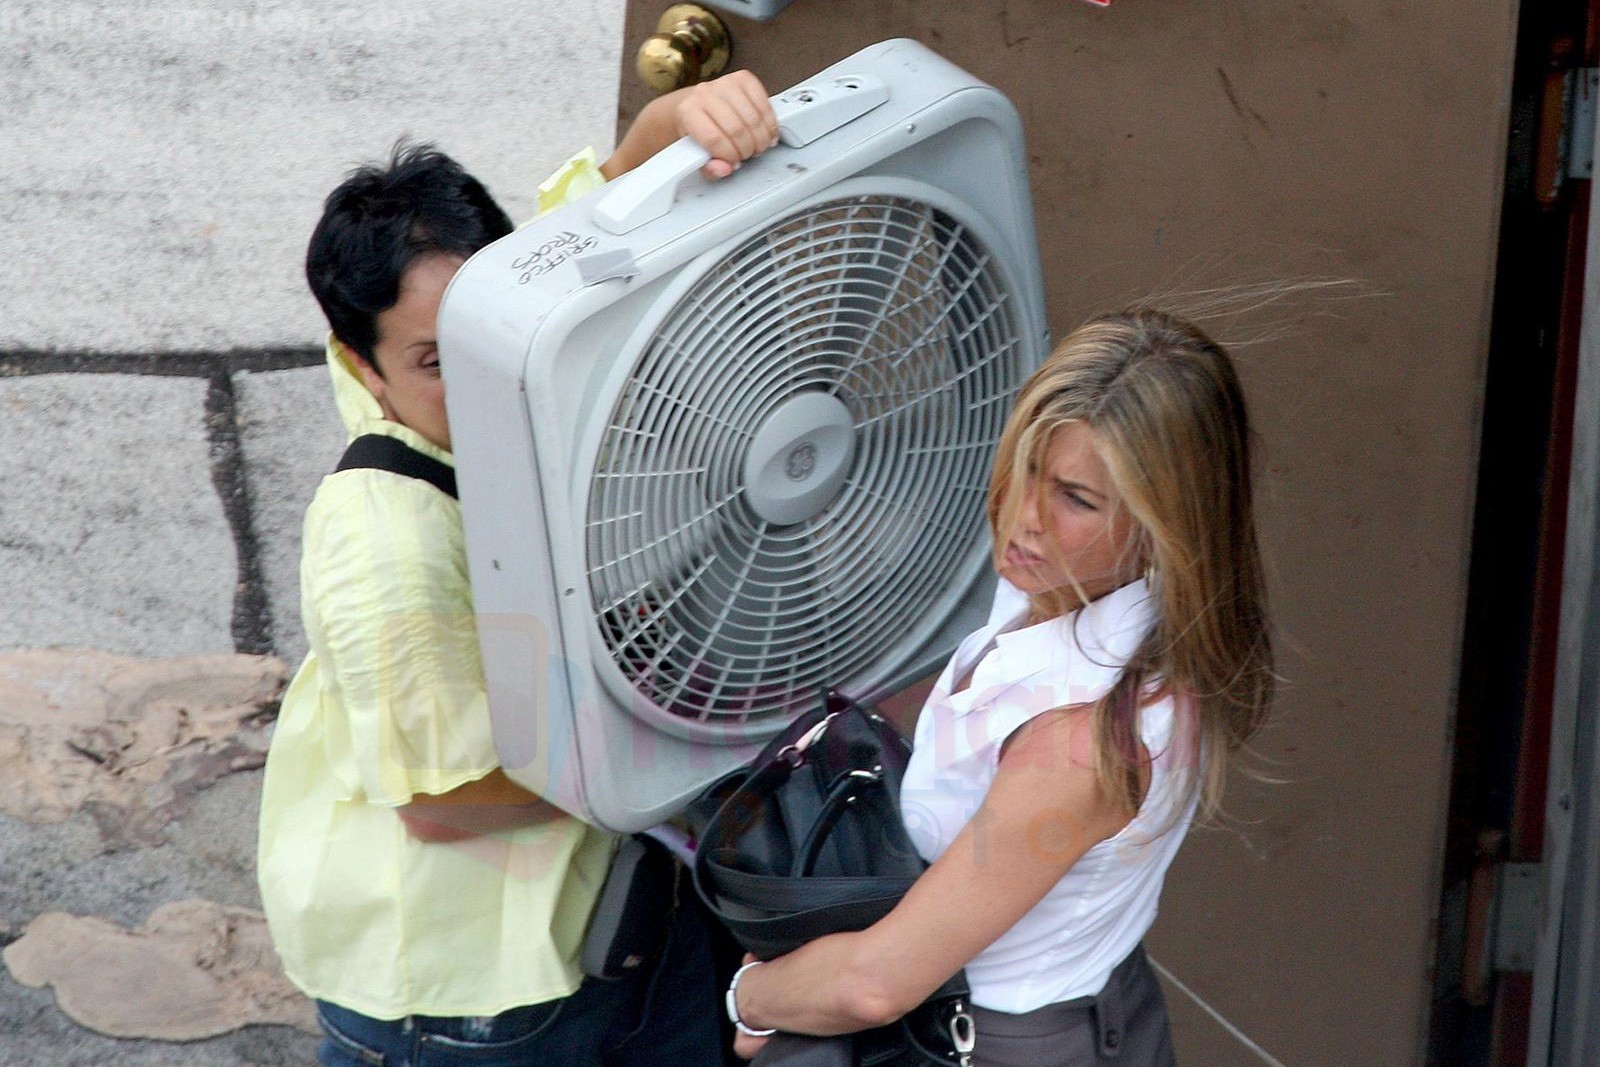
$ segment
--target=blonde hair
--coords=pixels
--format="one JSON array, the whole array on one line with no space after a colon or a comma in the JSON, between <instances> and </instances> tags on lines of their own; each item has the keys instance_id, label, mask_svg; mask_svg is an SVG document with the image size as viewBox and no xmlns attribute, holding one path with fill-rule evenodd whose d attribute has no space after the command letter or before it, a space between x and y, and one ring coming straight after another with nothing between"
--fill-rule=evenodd
<instances>
[{"instance_id":1,"label":"blonde hair","mask_svg":"<svg viewBox=\"0 0 1600 1067\"><path fill-rule=\"evenodd\" d=\"M1095 318L1068 335L1024 385L1002 436L989 489L988 511L998 564L1032 493L1012 491L1045 471L1045 457L1055 431L1073 422L1090 426L1115 490L1137 526L1127 550L1130 576L1145 568L1153 577L1156 622L1111 690L1092 706L1097 776L1106 796L1120 800L1131 815L1142 796L1137 721L1141 706L1164 694L1175 699L1180 725L1192 728L1174 736L1197 756L1204 775L1197 779L1203 818L1218 811L1230 756L1262 724L1276 687L1264 585L1252 508L1249 425L1243 395L1231 359L1223 349L1190 323L1159 311L1137 308ZM1035 611L1054 618L1081 606L1084 591L1075 584L1034 597Z\"/></svg>"}]
</instances>

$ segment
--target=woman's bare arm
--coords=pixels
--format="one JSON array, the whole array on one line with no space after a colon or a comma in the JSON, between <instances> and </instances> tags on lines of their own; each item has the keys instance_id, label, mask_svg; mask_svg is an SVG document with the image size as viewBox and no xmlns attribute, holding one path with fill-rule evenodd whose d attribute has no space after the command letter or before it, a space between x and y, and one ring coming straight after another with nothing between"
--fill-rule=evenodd
<instances>
[{"instance_id":1,"label":"woman's bare arm","mask_svg":"<svg viewBox=\"0 0 1600 1067\"><path fill-rule=\"evenodd\" d=\"M441 794L418 794L397 811L411 836L429 842L453 841L547 821L563 814L558 808L516 784L498 768L488 775Z\"/></svg>"},{"instance_id":2,"label":"woman's bare arm","mask_svg":"<svg viewBox=\"0 0 1600 1067\"><path fill-rule=\"evenodd\" d=\"M1102 795L1095 776L1089 709L1075 708L1048 713L1023 726L1008 743L983 807L887 917L865 931L822 938L788 955L745 972L738 989L739 1013L748 1026L819 1035L850 1032L887 1023L913 1008L1026 914L1093 845L1114 835L1130 820L1119 804ZM751 1055L760 1043L743 1037L735 1050Z\"/></svg>"}]
</instances>

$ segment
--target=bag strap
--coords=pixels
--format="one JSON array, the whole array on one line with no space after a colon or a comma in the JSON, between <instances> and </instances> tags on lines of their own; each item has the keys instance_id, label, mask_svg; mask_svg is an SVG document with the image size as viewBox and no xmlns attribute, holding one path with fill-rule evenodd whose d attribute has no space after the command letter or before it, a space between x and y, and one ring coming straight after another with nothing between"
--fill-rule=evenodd
<instances>
[{"instance_id":1,"label":"bag strap","mask_svg":"<svg viewBox=\"0 0 1600 1067\"><path fill-rule=\"evenodd\" d=\"M854 769L842 772L832 783L822 801L821 807L795 855L789 876L802 878L811 876L829 836L845 812L866 789L884 784L881 771Z\"/></svg>"},{"instance_id":2,"label":"bag strap","mask_svg":"<svg viewBox=\"0 0 1600 1067\"><path fill-rule=\"evenodd\" d=\"M375 469L387 471L427 482L452 498L458 499L455 472L450 466L413 448L396 438L380 434L365 434L352 440L338 463L337 472L353 469Z\"/></svg>"},{"instance_id":3,"label":"bag strap","mask_svg":"<svg viewBox=\"0 0 1600 1067\"><path fill-rule=\"evenodd\" d=\"M901 1034L908 1045L929 1063L949 1067L972 1067L976 1041L975 1027L967 996L964 970L959 972L927 1000L897 1021ZM959 988L961 992L948 992L953 987Z\"/></svg>"}]
</instances>

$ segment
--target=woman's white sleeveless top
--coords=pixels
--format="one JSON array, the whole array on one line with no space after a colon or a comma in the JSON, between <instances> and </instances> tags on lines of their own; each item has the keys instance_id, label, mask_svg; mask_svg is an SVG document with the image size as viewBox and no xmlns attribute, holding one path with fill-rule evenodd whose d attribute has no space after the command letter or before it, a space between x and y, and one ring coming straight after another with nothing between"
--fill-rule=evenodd
<instances>
[{"instance_id":1,"label":"woman's white sleeveless top","mask_svg":"<svg viewBox=\"0 0 1600 1067\"><path fill-rule=\"evenodd\" d=\"M1142 580L1123 587L1060 619L1025 628L1026 600L1000 591L995 618L960 644L927 701L917 724L913 754L901 790L902 815L914 844L930 864L941 856L979 809L994 778L1003 742L1028 720L1050 709L1092 702L1108 690L1153 623L1154 609L1148 584ZM965 966L975 1005L1016 1014L1101 991L1112 970L1142 939L1154 921L1163 878L1193 818L1193 745L1174 742L1174 702L1164 699L1141 708L1138 733L1152 760L1150 784L1137 815L1120 833L1093 846L1042 899L1009 930ZM971 669L971 682L958 694L950 689Z\"/></svg>"}]
</instances>

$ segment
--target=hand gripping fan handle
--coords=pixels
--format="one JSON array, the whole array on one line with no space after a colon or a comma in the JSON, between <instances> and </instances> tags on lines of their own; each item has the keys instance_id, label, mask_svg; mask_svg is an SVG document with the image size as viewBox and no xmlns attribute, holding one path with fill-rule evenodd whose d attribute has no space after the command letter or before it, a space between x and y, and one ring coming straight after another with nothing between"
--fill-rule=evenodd
<instances>
[{"instance_id":1,"label":"hand gripping fan handle","mask_svg":"<svg viewBox=\"0 0 1600 1067\"><path fill-rule=\"evenodd\" d=\"M615 182L594 209L592 217L598 226L613 234L624 234L667 213L670 209L682 181L710 161L711 155L691 138L685 137L673 143Z\"/></svg>"},{"instance_id":2,"label":"hand gripping fan handle","mask_svg":"<svg viewBox=\"0 0 1600 1067\"><path fill-rule=\"evenodd\" d=\"M611 184L593 210L593 222L602 229L616 235L625 234L668 213L682 183L711 160L710 154L690 137L680 139ZM865 74L841 76L799 85L771 99L781 143L799 148L871 111L888 99L888 88L881 79Z\"/></svg>"}]
</instances>

